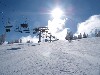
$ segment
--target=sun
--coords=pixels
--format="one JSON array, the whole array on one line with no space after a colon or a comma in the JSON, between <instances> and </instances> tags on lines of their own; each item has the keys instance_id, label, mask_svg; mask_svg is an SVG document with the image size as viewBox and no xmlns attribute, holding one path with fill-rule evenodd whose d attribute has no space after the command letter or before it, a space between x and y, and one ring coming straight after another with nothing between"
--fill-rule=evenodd
<instances>
[{"instance_id":1,"label":"sun","mask_svg":"<svg viewBox=\"0 0 100 75\"><path fill-rule=\"evenodd\" d=\"M63 16L63 11L59 8L55 8L51 13L53 18L57 18L57 19L61 18L62 14Z\"/></svg>"}]
</instances>

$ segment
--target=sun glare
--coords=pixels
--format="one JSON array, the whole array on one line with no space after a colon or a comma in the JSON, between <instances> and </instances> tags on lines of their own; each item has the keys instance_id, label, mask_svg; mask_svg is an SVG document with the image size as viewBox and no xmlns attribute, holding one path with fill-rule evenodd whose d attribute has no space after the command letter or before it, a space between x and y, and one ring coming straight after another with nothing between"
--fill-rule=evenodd
<instances>
[{"instance_id":1,"label":"sun glare","mask_svg":"<svg viewBox=\"0 0 100 75\"><path fill-rule=\"evenodd\" d=\"M51 13L53 18L59 18L57 19L61 18L62 14L63 16L63 12L60 8L56 8L51 12L53 13Z\"/></svg>"},{"instance_id":2,"label":"sun glare","mask_svg":"<svg viewBox=\"0 0 100 75\"><path fill-rule=\"evenodd\" d=\"M54 37L60 40L64 40L66 36L67 30L67 28L65 28L65 25L67 18L65 18L65 15L63 11L59 8L55 8L55 9L51 11L51 16L54 18L50 20L49 19L48 24L49 32L54 36L56 36Z\"/></svg>"}]
</instances>

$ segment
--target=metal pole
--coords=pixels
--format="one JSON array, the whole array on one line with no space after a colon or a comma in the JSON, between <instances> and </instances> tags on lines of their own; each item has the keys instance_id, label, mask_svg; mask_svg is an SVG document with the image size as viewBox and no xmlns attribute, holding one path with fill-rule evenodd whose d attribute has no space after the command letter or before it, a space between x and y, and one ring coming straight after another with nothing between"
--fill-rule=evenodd
<instances>
[{"instance_id":1,"label":"metal pole","mask_svg":"<svg viewBox=\"0 0 100 75\"><path fill-rule=\"evenodd\" d=\"M39 39L38 43L41 42L41 29L39 35Z\"/></svg>"}]
</instances>

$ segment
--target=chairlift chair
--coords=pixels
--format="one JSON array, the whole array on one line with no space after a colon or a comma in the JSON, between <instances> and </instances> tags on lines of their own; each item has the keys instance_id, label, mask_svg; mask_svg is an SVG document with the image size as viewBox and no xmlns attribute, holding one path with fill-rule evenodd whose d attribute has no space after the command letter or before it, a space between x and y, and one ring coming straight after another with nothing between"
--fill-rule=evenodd
<instances>
[{"instance_id":1,"label":"chairlift chair","mask_svg":"<svg viewBox=\"0 0 100 75\"><path fill-rule=\"evenodd\" d=\"M3 26L6 28L10 28L14 26L12 26Z\"/></svg>"},{"instance_id":2,"label":"chairlift chair","mask_svg":"<svg viewBox=\"0 0 100 75\"><path fill-rule=\"evenodd\" d=\"M22 33L22 31L20 30L16 31L15 29L15 32L18 32Z\"/></svg>"},{"instance_id":3,"label":"chairlift chair","mask_svg":"<svg viewBox=\"0 0 100 75\"><path fill-rule=\"evenodd\" d=\"M10 32L10 29L6 29L6 32Z\"/></svg>"},{"instance_id":4,"label":"chairlift chair","mask_svg":"<svg viewBox=\"0 0 100 75\"><path fill-rule=\"evenodd\" d=\"M47 33L50 34L52 33Z\"/></svg>"},{"instance_id":5,"label":"chairlift chair","mask_svg":"<svg viewBox=\"0 0 100 75\"><path fill-rule=\"evenodd\" d=\"M29 32L24 32L27 33L31 33Z\"/></svg>"},{"instance_id":6,"label":"chairlift chair","mask_svg":"<svg viewBox=\"0 0 100 75\"><path fill-rule=\"evenodd\" d=\"M33 31L38 32L39 30L39 28L34 28Z\"/></svg>"},{"instance_id":7,"label":"chairlift chair","mask_svg":"<svg viewBox=\"0 0 100 75\"><path fill-rule=\"evenodd\" d=\"M10 32L11 30L9 29L13 26L4 26L6 30L6 32Z\"/></svg>"},{"instance_id":8,"label":"chairlift chair","mask_svg":"<svg viewBox=\"0 0 100 75\"><path fill-rule=\"evenodd\" d=\"M23 28L27 28L28 26L28 24L23 24L25 23L21 24L22 29Z\"/></svg>"},{"instance_id":9,"label":"chairlift chair","mask_svg":"<svg viewBox=\"0 0 100 75\"><path fill-rule=\"evenodd\" d=\"M13 31L22 33L21 28L20 30L18 26L17 28Z\"/></svg>"},{"instance_id":10,"label":"chairlift chair","mask_svg":"<svg viewBox=\"0 0 100 75\"><path fill-rule=\"evenodd\" d=\"M30 31L29 28L27 29L22 30L24 31Z\"/></svg>"},{"instance_id":11,"label":"chairlift chair","mask_svg":"<svg viewBox=\"0 0 100 75\"><path fill-rule=\"evenodd\" d=\"M22 30L25 31L30 31L28 30Z\"/></svg>"},{"instance_id":12,"label":"chairlift chair","mask_svg":"<svg viewBox=\"0 0 100 75\"><path fill-rule=\"evenodd\" d=\"M6 30L6 32L10 32L10 29L13 27L10 23L9 18L6 26L4 26Z\"/></svg>"},{"instance_id":13,"label":"chairlift chair","mask_svg":"<svg viewBox=\"0 0 100 75\"><path fill-rule=\"evenodd\" d=\"M38 32L33 32L33 34L36 34Z\"/></svg>"},{"instance_id":14,"label":"chairlift chair","mask_svg":"<svg viewBox=\"0 0 100 75\"><path fill-rule=\"evenodd\" d=\"M42 29L41 31L42 33L45 32L45 29Z\"/></svg>"}]
</instances>

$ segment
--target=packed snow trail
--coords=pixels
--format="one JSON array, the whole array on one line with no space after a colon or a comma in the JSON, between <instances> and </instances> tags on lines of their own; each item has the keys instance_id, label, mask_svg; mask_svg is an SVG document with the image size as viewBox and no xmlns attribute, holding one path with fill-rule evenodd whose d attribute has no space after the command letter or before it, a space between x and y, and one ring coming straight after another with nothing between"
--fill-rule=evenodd
<instances>
[{"instance_id":1,"label":"packed snow trail","mask_svg":"<svg viewBox=\"0 0 100 75\"><path fill-rule=\"evenodd\" d=\"M100 75L100 38L86 38L88 39L83 39L72 41L70 44L69 42L65 40L66 41L57 41L50 43L31 44L20 44L2 45L0 47L0 75Z\"/></svg>"}]
</instances>

